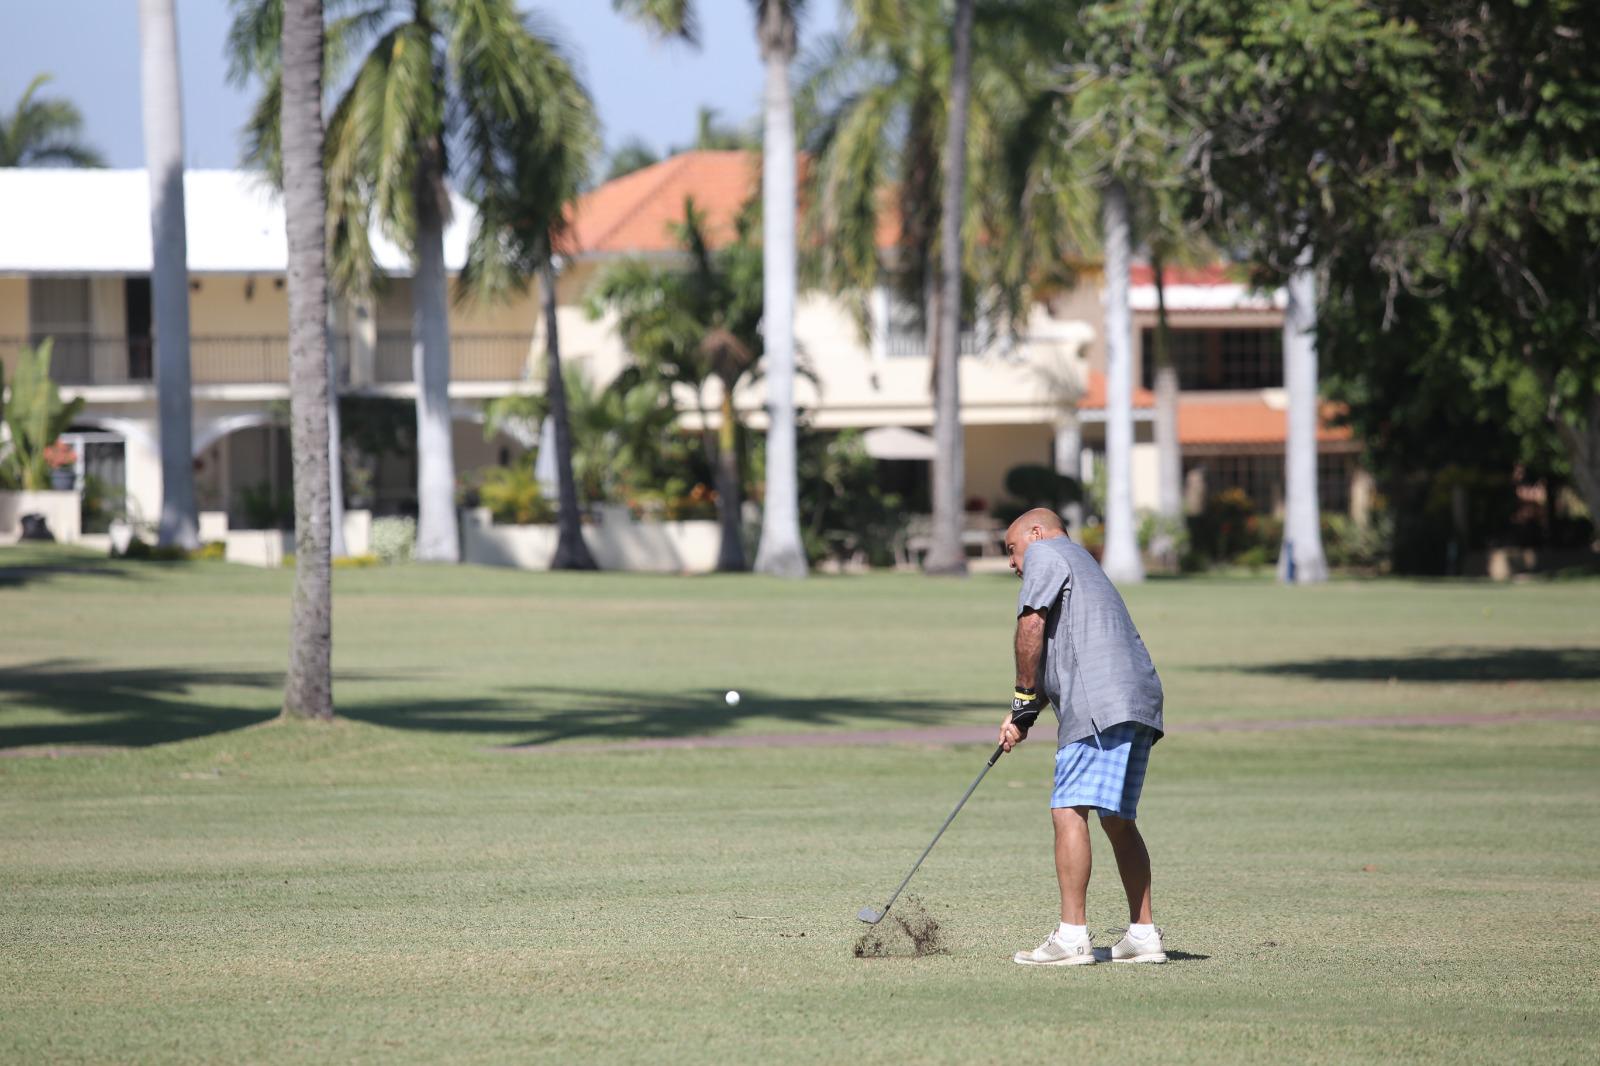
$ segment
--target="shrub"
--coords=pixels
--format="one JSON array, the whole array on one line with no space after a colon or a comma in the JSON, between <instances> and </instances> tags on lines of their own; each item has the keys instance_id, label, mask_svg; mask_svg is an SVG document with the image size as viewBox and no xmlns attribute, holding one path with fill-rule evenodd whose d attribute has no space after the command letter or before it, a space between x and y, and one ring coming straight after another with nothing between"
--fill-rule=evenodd
<instances>
[{"instance_id":1,"label":"shrub","mask_svg":"<svg viewBox=\"0 0 1600 1066\"><path fill-rule=\"evenodd\" d=\"M198 549L190 553L188 557L195 560L216 561L223 561L226 557L226 543L221 541L210 541L205 543Z\"/></svg>"},{"instance_id":2,"label":"shrub","mask_svg":"<svg viewBox=\"0 0 1600 1066\"><path fill-rule=\"evenodd\" d=\"M361 569L375 567L381 565L383 561L376 554L368 554L351 556L337 557L332 560L332 568L337 569Z\"/></svg>"},{"instance_id":3,"label":"shrub","mask_svg":"<svg viewBox=\"0 0 1600 1066\"><path fill-rule=\"evenodd\" d=\"M384 517L373 520L371 528L369 542L370 552L387 565L411 561L414 550L416 535L416 521L408 517Z\"/></svg>"},{"instance_id":4,"label":"shrub","mask_svg":"<svg viewBox=\"0 0 1600 1066\"><path fill-rule=\"evenodd\" d=\"M549 523L555 521L555 509L551 502L545 499L538 481L534 475L531 463L524 462L513 466L487 468L482 472L478 495L481 504L489 510L494 521L499 524L524 525Z\"/></svg>"}]
</instances>

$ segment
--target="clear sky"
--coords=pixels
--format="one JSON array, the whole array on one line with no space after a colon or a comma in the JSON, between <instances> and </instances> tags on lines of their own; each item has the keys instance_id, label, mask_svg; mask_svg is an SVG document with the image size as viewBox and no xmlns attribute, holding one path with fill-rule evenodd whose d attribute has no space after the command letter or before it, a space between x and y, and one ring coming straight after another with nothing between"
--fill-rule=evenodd
<instances>
[{"instance_id":1,"label":"clear sky","mask_svg":"<svg viewBox=\"0 0 1600 1066\"><path fill-rule=\"evenodd\" d=\"M715 107L724 121L743 123L758 115L762 79L749 0L699 0L703 40L699 49L651 40L641 28L614 15L609 0L540 0L519 5L534 12L574 53L600 112L608 149L636 135L660 151L692 140L698 106ZM47 92L72 99L86 116L86 138L116 167L142 166L137 0L0 0L0 110L9 113L32 76L46 71L54 76ZM227 168L239 164L241 127L249 108L252 93L228 86L222 49L230 19L228 0L177 0L185 114L186 164L193 168ZM812 0L801 43L839 26L839 0Z\"/></svg>"}]
</instances>

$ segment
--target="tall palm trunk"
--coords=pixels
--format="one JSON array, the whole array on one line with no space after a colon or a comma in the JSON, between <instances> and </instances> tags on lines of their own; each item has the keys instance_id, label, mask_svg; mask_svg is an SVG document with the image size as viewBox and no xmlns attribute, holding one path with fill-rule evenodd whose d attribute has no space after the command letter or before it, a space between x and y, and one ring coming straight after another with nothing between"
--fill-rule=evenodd
<instances>
[{"instance_id":1,"label":"tall palm trunk","mask_svg":"<svg viewBox=\"0 0 1600 1066\"><path fill-rule=\"evenodd\" d=\"M328 344L328 298L325 232L326 198L323 171L322 75L324 43L322 0L285 0L283 15L283 102L281 114L284 186L288 248L287 293L289 302L291 439L294 473L296 569L292 606L289 660L283 707L285 716L324 719L333 717L331 677L331 507L329 397L332 390Z\"/></svg>"},{"instance_id":2,"label":"tall palm trunk","mask_svg":"<svg viewBox=\"0 0 1600 1066\"><path fill-rule=\"evenodd\" d=\"M1132 494L1133 410L1132 402L1131 317L1129 304L1130 208L1126 187L1118 180L1112 180L1103 191L1102 220L1104 230L1107 406L1106 443L1107 494L1103 566L1107 576L1117 583L1141 582L1145 577L1137 540Z\"/></svg>"},{"instance_id":3,"label":"tall palm trunk","mask_svg":"<svg viewBox=\"0 0 1600 1066\"><path fill-rule=\"evenodd\" d=\"M1155 417L1154 432L1158 464L1158 493L1157 512L1164 521L1151 548L1152 554L1169 567L1177 566L1175 530L1183 518L1182 456L1178 430L1179 376L1171 355L1170 330L1165 298L1164 264L1160 253L1151 256L1157 300L1157 322L1152 353L1154 369Z\"/></svg>"},{"instance_id":4,"label":"tall palm trunk","mask_svg":"<svg viewBox=\"0 0 1600 1066\"><path fill-rule=\"evenodd\" d=\"M953 33L953 55L947 135L944 151L938 314L934 427L935 444L932 541L923 566L928 573L965 575L967 566L962 536L964 481L964 441L960 417L959 356L962 262L961 228L965 189L966 135L970 86L972 28L974 17L974 0L957 0Z\"/></svg>"},{"instance_id":5,"label":"tall palm trunk","mask_svg":"<svg viewBox=\"0 0 1600 1066\"><path fill-rule=\"evenodd\" d=\"M717 567L718 571L742 571L746 567L741 518L741 480L739 470L737 427L733 398L734 386L733 381L723 380L716 470L718 515L721 528Z\"/></svg>"},{"instance_id":6,"label":"tall palm trunk","mask_svg":"<svg viewBox=\"0 0 1600 1066\"><path fill-rule=\"evenodd\" d=\"M342 483L341 428L338 406L340 374L337 362L337 354L334 300L326 299L328 315L324 332L328 386L326 398L328 428L327 437L331 537L330 551L333 558L342 558L348 554L344 536L344 500Z\"/></svg>"},{"instance_id":7,"label":"tall palm trunk","mask_svg":"<svg viewBox=\"0 0 1600 1066\"><path fill-rule=\"evenodd\" d=\"M1284 379L1288 402L1284 540L1277 569L1280 581L1301 584L1326 581L1327 571L1321 539L1317 477L1318 371L1315 337L1316 321L1316 281L1309 254L1302 256L1288 283L1288 300L1283 329Z\"/></svg>"},{"instance_id":8,"label":"tall palm trunk","mask_svg":"<svg viewBox=\"0 0 1600 1066\"><path fill-rule=\"evenodd\" d=\"M192 549L198 547L198 517L193 477L189 302L184 191L183 134L176 19L173 0L140 0L141 72L144 138L150 185L153 256L152 291L162 475L162 500L159 527L159 543Z\"/></svg>"},{"instance_id":9,"label":"tall palm trunk","mask_svg":"<svg viewBox=\"0 0 1600 1066\"><path fill-rule=\"evenodd\" d=\"M573 469L571 431L560 352L557 315L557 274L554 264L547 255L539 273L545 317L547 358L546 391L555 447L558 494L558 543L550 566L555 570L594 570L598 568L583 537L580 512Z\"/></svg>"},{"instance_id":10,"label":"tall palm trunk","mask_svg":"<svg viewBox=\"0 0 1600 1066\"><path fill-rule=\"evenodd\" d=\"M440 196L443 181L437 171L437 153L431 153L432 165L420 165L416 203L415 273L413 291L413 374L417 389L418 528L415 556L420 561L459 562L459 535L455 512L455 473L449 391L449 347L447 285L443 248L444 217Z\"/></svg>"},{"instance_id":11,"label":"tall palm trunk","mask_svg":"<svg viewBox=\"0 0 1600 1066\"><path fill-rule=\"evenodd\" d=\"M763 182L763 333L769 417L762 526L755 567L759 572L786 577L803 577L808 570L800 533L794 395L795 364L794 311L796 295L796 159L790 66L796 47L793 13L777 0L764 0L758 11L758 32L765 69Z\"/></svg>"}]
</instances>

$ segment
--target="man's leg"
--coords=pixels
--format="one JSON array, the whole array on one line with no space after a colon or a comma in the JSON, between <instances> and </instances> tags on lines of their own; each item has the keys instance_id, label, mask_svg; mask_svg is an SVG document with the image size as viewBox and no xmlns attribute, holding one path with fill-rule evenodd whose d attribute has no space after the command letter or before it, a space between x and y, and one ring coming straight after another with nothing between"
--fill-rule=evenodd
<instances>
[{"instance_id":1,"label":"man's leg","mask_svg":"<svg viewBox=\"0 0 1600 1066\"><path fill-rule=\"evenodd\" d=\"M1101 819L1101 825L1111 843L1129 904L1130 923L1149 924L1153 923L1151 893L1152 874L1147 849L1135 821L1114 816L1106 816ZM1061 852L1061 828L1057 822L1057 853L1059 867ZM1066 905L1066 883L1063 879L1063 909ZM1084 884L1087 884L1088 864L1084 864ZM1088 850L1087 835L1085 831L1084 850ZM1083 897L1081 889L1078 898L1081 906Z\"/></svg>"},{"instance_id":2,"label":"man's leg","mask_svg":"<svg viewBox=\"0 0 1600 1066\"><path fill-rule=\"evenodd\" d=\"M1091 850L1087 819L1090 808L1085 807L1052 808L1052 816L1055 833L1055 855L1061 901L1061 922L1079 927L1086 924L1086 893L1091 871Z\"/></svg>"}]
</instances>

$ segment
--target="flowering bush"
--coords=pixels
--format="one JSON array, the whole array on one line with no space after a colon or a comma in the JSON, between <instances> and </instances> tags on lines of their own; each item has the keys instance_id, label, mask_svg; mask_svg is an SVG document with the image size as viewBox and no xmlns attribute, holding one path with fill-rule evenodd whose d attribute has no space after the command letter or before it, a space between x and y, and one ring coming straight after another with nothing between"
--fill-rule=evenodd
<instances>
[{"instance_id":1,"label":"flowering bush","mask_svg":"<svg viewBox=\"0 0 1600 1066\"><path fill-rule=\"evenodd\" d=\"M54 469L70 466L76 463L78 457L72 446L59 438L44 448L42 453L46 463Z\"/></svg>"}]
</instances>

